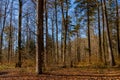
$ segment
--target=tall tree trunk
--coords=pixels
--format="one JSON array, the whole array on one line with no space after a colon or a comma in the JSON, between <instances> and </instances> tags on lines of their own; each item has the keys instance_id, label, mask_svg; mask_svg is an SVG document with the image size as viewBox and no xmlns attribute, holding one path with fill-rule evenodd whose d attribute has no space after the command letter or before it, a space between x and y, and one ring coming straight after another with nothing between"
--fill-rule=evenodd
<instances>
[{"instance_id":1,"label":"tall tree trunk","mask_svg":"<svg viewBox=\"0 0 120 80\"><path fill-rule=\"evenodd\" d=\"M29 22L29 17L28 13L29 15L29 10L27 8L27 12L26 15L27 13L26 18L26 32L27 30L26 35L26 45L27 43L26 48L25 52L26 50L26 54L30 55L29 54L30 48L29 49L30 45L30 35Z\"/></svg>"},{"instance_id":2,"label":"tall tree trunk","mask_svg":"<svg viewBox=\"0 0 120 80\"><path fill-rule=\"evenodd\" d=\"M17 67L21 67L22 63L21 60L21 41L22 43L21 36L21 32L22 20L22 0L19 0L19 13L18 20L19 18L18 27L18 62Z\"/></svg>"},{"instance_id":3,"label":"tall tree trunk","mask_svg":"<svg viewBox=\"0 0 120 80\"><path fill-rule=\"evenodd\" d=\"M79 36L79 29L77 32L77 45L76 43L77 49L77 59L79 63L81 60L80 49ZM79 45L78 46L78 44L79 44Z\"/></svg>"},{"instance_id":4,"label":"tall tree trunk","mask_svg":"<svg viewBox=\"0 0 120 80\"><path fill-rule=\"evenodd\" d=\"M88 46L89 50L88 48L89 54L89 62L91 65L91 45L90 32L90 12L89 7L88 3L89 5L88 0L87 1L87 21L88 33Z\"/></svg>"},{"instance_id":5,"label":"tall tree trunk","mask_svg":"<svg viewBox=\"0 0 120 80\"><path fill-rule=\"evenodd\" d=\"M62 20L61 31L61 60L59 60L63 63L64 62L64 58L63 47L63 29L64 31L63 27L64 23L63 22L63 18L62 16Z\"/></svg>"},{"instance_id":6,"label":"tall tree trunk","mask_svg":"<svg viewBox=\"0 0 120 80\"><path fill-rule=\"evenodd\" d=\"M10 29L9 37L8 48L8 64L12 58L12 27L13 29L12 23L12 19L13 7L13 1L11 2L10 15L10 27L9 25Z\"/></svg>"},{"instance_id":7,"label":"tall tree trunk","mask_svg":"<svg viewBox=\"0 0 120 80\"><path fill-rule=\"evenodd\" d=\"M57 20L58 17L57 12L58 14L57 7L57 0L55 0L55 17L56 29L56 56L57 60L55 61L59 62L59 52L58 39L58 18Z\"/></svg>"},{"instance_id":8,"label":"tall tree trunk","mask_svg":"<svg viewBox=\"0 0 120 80\"><path fill-rule=\"evenodd\" d=\"M48 51L49 53L48 42L48 17L47 4L47 0L45 0L45 6L44 4L45 8L45 19L46 31L46 62L45 64L47 67L48 61L47 59L49 59L49 55Z\"/></svg>"},{"instance_id":9,"label":"tall tree trunk","mask_svg":"<svg viewBox=\"0 0 120 80\"><path fill-rule=\"evenodd\" d=\"M71 44L72 46L71 41L71 34L70 36L71 27L69 27L68 32L68 48L69 60L70 65L68 66L73 67L72 55Z\"/></svg>"},{"instance_id":10,"label":"tall tree trunk","mask_svg":"<svg viewBox=\"0 0 120 80\"><path fill-rule=\"evenodd\" d=\"M99 61L102 62L103 61L102 58L102 52L101 39L101 32L100 19L100 12L99 5L99 1L98 3L98 25L99 37Z\"/></svg>"},{"instance_id":11,"label":"tall tree trunk","mask_svg":"<svg viewBox=\"0 0 120 80\"><path fill-rule=\"evenodd\" d=\"M52 22L52 55L54 55L54 57L55 57L53 61L55 61L55 64L57 59L55 52L55 48L54 41L54 15L53 15L51 20Z\"/></svg>"},{"instance_id":12,"label":"tall tree trunk","mask_svg":"<svg viewBox=\"0 0 120 80\"><path fill-rule=\"evenodd\" d=\"M102 11L101 9L102 13L102 20L103 32L103 45L102 43L104 57L104 64L106 65L107 64L106 57L106 50L105 52L106 48L105 41L106 43L105 36L105 24L104 20L105 22L104 18L105 20L104 12L103 1L101 0L101 5L102 9L101 7Z\"/></svg>"},{"instance_id":13,"label":"tall tree trunk","mask_svg":"<svg viewBox=\"0 0 120 80\"><path fill-rule=\"evenodd\" d=\"M66 12L64 17L64 7L63 9L64 5L63 7L63 2L60 3L62 3L61 8L62 12L63 24L64 28L63 26L64 32L63 31L64 36L63 34L64 37L63 46L64 60L64 67L67 67L67 60L66 55L67 57L67 50L66 52L67 48L67 38L68 24L68 2L69 1L65 0L66 6ZM65 16L66 16L66 17L65 18Z\"/></svg>"},{"instance_id":14,"label":"tall tree trunk","mask_svg":"<svg viewBox=\"0 0 120 80\"><path fill-rule=\"evenodd\" d=\"M108 18L106 5L106 1L104 0L105 11L106 23L107 31L108 39L109 51L109 56L110 62L110 66L114 66L115 64L115 62L112 48L112 44L110 35L110 31L109 27Z\"/></svg>"},{"instance_id":15,"label":"tall tree trunk","mask_svg":"<svg viewBox=\"0 0 120 80\"><path fill-rule=\"evenodd\" d=\"M44 9L43 8L44 4L44 0L38 0L37 7L38 5L37 12L37 18L38 18L37 22L38 20L37 25L37 38L36 51L36 71L38 74L42 74L43 73L44 63L44 34L43 21L43 17Z\"/></svg>"},{"instance_id":16,"label":"tall tree trunk","mask_svg":"<svg viewBox=\"0 0 120 80\"><path fill-rule=\"evenodd\" d=\"M2 62L2 53L3 41L3 35L6 22L6 17L8 5L8 1L6 0L4 9L4 13L3 22L2 29L0 35L1 39L0 37L0 62Z\"/></svg>"},{"instance_id":17,"label":"tall tree trunk","mask_svg":"<svg viewBox=\"0 0 120 80\"><path fill-rule=\"evenodd\" d=\"M67 50L67 40L68 28L68 0L64 0L66 1L66 16L64 30L65 28L64 41L64 50L65 58L64 56L65 60L64 58L65 62L64 64L66 68L67 65L66 65L68 62L67 55L68 57Z\"/></svg>"},{"instance_id":18,"label":"tall tree trunk","mask_svg":"<svg viewBox=\"0 0 120 80\"><path fill-rule=\"evenodd\" d=\"M116 20L117 32L117 40L118 44L117 42L118 50L118 55L120 59L120 37L119 33L120 35L119 30L119 13L118 4L118 0L116 0Z\"/></svg>"},{"instance_id":19,"label":"tall tree trunk","mask_svg":"<svg viewBox=\"0 0 120 80\"><path fill-rule=\"evenodd\" d=\"M63 61L64 66L66 66L65 61L65 56L66 50L65 49L66 45L65 47L66 43L65 36L66 33L65 32L65 20L63 7L63 2L61 0L61 6L62 18L62 26L61 39L61 50Z\"/></svg>"},{"instance_id":20,"label":"tall tree trunk","mask_svg":"<svg viewBox=\"0 0 120 80\"><path fill-rule=\"evenodd\" d=\"M76 31L77 37L77 41L75 45L76 47L76 49L77 53L76 51L77 55L77 61L80 62L81 60L80 47L80 39L79 38L80 34L79 36L80 32L80 26L78 18L79 17L75 14L76 21L77 23L76 27L77 33ZM78 46L78 44L79 44L79 45Z\"/></svg>"},{"instance_id":21,"label":"tall tree trunk","mask_svg":"<svg viewBox=\"0 0 120 80\"><path fill-rule=\"evenodd\" d=\"M0 35L0 64L2 61L2 53L1 48L2 50L1 45L2 47L1 42L1 37L3 36ZM1 6L0 9L0 26L2 29L2 8ZM2 2L0 2L0 4L2 7ZM1 30L0 34L1 32L2 32Z\"/></svg>"}]
</instances>

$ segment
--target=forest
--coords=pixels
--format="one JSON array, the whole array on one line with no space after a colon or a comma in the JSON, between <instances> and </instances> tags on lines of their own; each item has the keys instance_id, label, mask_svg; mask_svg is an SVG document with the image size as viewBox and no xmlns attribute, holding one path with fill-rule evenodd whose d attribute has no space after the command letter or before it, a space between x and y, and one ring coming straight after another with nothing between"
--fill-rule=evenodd
<instances>
[{"instance_id":1,"label":"forest","mask_svg":"<svg viewBox=\"0 0 120 80\"><path fill-rule=\"evenodd\" d=\"M29 80L69 80L99 80L97 79L104 80L120 80L120 22L119 18L120 14L120 0L0 0L0 79L10 79L17 80L15 79L24 80L22 79Z\"/></svg>"}]
</instances>

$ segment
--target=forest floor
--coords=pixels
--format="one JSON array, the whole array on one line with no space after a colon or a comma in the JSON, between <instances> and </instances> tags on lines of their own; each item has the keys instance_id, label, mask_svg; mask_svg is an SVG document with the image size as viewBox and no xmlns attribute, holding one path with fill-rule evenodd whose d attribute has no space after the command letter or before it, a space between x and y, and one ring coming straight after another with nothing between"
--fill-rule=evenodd
<instances>
[{"instance_id":1,"label":"forest floor","mask_svg":"<svg viewBox=\"0 0 120 80\"><path fill-rule=\"evenodd\" d=\"M19 68L7 67L7 68L3 66L2 65L2 69L0 66L0 80L120 80L120 69L118 68L102 68L104 69L100 68L60 68L52 69L48 71L43 74L39 75L36 74L34 68Z\"/></svg>"}]
</instances>

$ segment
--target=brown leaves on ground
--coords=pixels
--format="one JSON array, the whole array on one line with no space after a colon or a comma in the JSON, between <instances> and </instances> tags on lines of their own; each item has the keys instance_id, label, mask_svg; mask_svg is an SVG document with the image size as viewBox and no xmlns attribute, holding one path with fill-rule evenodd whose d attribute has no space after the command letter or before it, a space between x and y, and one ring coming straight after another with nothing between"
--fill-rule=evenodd
<instances>
[{"instance_id":1,"label":"brown leaves on ground","mask_svg":"<svg viewBox=\"0 0 120 80\"><path fill-rule=\"evenodd\" d=\"M27 70L26 69L22 69L14 68L16 69L11 69L1 70L0 73L0 80L120 80L120 70L118 69L89 69L73 68L62 68L50 71L48 71L43 74L39 75L35 74L35 72L27 72L23 70Z\"/></svg>"}]
</instances>

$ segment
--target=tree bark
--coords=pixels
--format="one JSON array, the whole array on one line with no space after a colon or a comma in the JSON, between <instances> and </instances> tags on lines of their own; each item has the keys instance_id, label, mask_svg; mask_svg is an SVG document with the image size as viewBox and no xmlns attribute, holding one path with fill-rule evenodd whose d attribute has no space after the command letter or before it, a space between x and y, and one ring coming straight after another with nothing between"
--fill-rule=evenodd
<instances>
[{"instance_id":1,"label":"tree bark","mask_svg":"<svg viewBox=\"0 0 120 80\"><path fill-rule=\"evenodd\" d=\"M79 29L77 32L77 45L76 43L77 49L77 59L79 63L81 60L80 49L79 36ZM78 44L79 44L79 45L78 46Z\"/></svg>"},{"instance_id":2,"label":"tree bark","mask_svg":"<svg viewBox=\"0 0 120 80\"><path fill-rule=\"evenodd\" d=\"M8 49L8 64L12 58L12 30L13 28L12 23L12 19L13 7L13 1L11 2L10 15L10 27L9 25L10 29L9 36Z\"/></svg>"},{"instance_id":3,"label":"tree bark","mask_svg":"<svg viewBox=\"0 0 120 80\"><path fill-rule=\"evenodd\" d=\"M89 6L88 3L89 5L88 0L87 1L87 21L88 33L88 46L89 58L89 62L91 65L91 45L90 32L90 18L89 14L90 14Z\"/></svg>"},{"instance_id":4,"label":"tree bark","mask_svg":"<svg viewBox=\"0 0 120 80\"><path fill-rule=\"evenodd\" d=\"M43 17L44 9L43 8L44 4L44 0L38 0L37 5L37 20L38 18L37 22L38 20L37 25L37 38L36 51L36 70L37 74L42 74L43 73L44 63L44 32L43 21Z\"/></svg>"},{"instance_id":5,"label":"tree bark","mask_svg":"<svg viewBox=\"0 0 120 80\"><path fill-rule=\"evenodd\" d=\"M108 48L109 52L109 56L110 62L110 66L114 66L116 64L114 58L112 47L111 37L110 36L110 32L108 20L107 10L106 5L106 1L104 0L105 11L106 23L107 30L108 40L109 50Z\"/></svg>"},{"instance_id":6,"label":"tree bark","mask_svg":"<svg viewBox=\"0 0 120 80\"><path fill-rule=\"evenodd\" d=\"M117 41L118 51L118 55L120 59L120 37L119 33L120 35L119 30L119 13L118 4L118 0L116 0L116 20L117 32Z\"/></svg>"},{"instance_id":7,"label":"tree bark","mask_svg":"<svg viewBox=\"0 0 120 80\"><path fill-rule=\"evenodd\" d=\"M100 19L100 12L99 5L99 1L98 3L98 25L99 37L99 61L102 62L103 61L102 58L102 52L101 39L101 32Z\"/></svg>"},{"instance_id":8,"label":"tree bark","mask_svg":"<svg viewBox=\"0 0 120 80\"><path fill-rule=\"evenodd\" d=\"M49 53L48 42L48 17L47 4L47 0L45 0L45 6L44 4L45 8L45 19L46 31L46 60L45 63L46 61L45 65L47 66L47 65L49 61L47 59L49 59L49 55L48 51Z\"/></svg>"},{"instance_id":9,"label":"tree bark","mask_svg":"<svg viewBox=\"0 0 120 80\"><path fill-rule=\"evenodd\" d=\"M0 35L1 36L0 41L0 62L2 62L2 53L3 41L3 35L6 22L6 16L7 12L8 4L7 0L6 0L4 9L4 13L3 22L2 29Z\"/></svg>"},{"instance_id":10,"label":"tree bark","mask_svg":"<svg viewBox=\"0 0 120 80\"><path fill-rule=\"evenodd\" d=\"M63 60L63 64L66 68L65 58L66 48L65 50L66 46L65 47L66 43L65 36L66 38L65 33L66 35L65 30L65 19L63 6L63 2L61 0L60 4L61 2L61 6L62 18L62 30L61 34L62 32L61 39L61 51L63 58L62 56Z\"/></svg>"},{"instance_id":11,"label":"tree bark","mask_svg":"<svg viewBox=\"0 0 120 80\"><path fill-rule=\"evenodd\" d=\"M105 24L104 20L105 22L104 18L105 20L104 11L103 1L101 0L101 7L102 11L101 9L102 13L102 20L103 32L103 45L102 43L104 57L104 64L106 65L107 64L106 57L106 47L105 42L106 44L105 35Z\"/></svg>"},{"instance_id":12,"label":"tree bark","mask_svg":"<svg viewBox=\"0 0 120 80\"><path fill-rule=\"evenodd\" d=\"M21 41L22 43L21 36L21 32L22 20L22 0L19 0L19 13L18 20L19 18L18 23L18 64L15 66L20 67L21 67L22 64L21 59Z\"/></svg>"},{"instance_id":13,"label":"tree bark","mask_svg":"<svg viewBox=\"0 0 120 80\"><path fill-rule=\"evenodd\" d=\"M55 52L55 49L54 38L55 40L54 35L54 30L55 32L54 25L54 15L52 15L51 22L52 20L51 24L52 22L52 55L54 55L54 57L55 57L53 61L56 63L58 62L56 61L57 59Z\"/></svg>"},{"instance_id":14,"label":"tree bark","mask_svg":"<svg viewBox=\"0 0 120 80\"><path fill-rule=\"evenodd\" d=\"M58 18L57 20L58 17L57 12L58 14L57 7L57 0L55 0L55 17L56 29L56 59L57 57L56 61L59 62L59 52L58 39Z\"/></svg>"}]
</instances>

